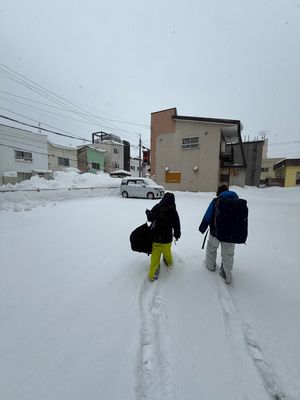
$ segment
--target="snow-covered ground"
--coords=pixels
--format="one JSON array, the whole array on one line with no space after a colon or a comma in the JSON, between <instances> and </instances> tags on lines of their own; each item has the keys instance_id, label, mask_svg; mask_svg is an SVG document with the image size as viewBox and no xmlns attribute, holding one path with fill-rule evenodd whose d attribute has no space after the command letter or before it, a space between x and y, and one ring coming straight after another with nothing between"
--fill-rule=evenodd
<instances>
[{"instance_id":1,"label":"snow-covered ground","mask_svg":"<svg viewBox=\"0 0 300 400\"><path fill-rule=\"evenodd\" d=\"M198 231L199 224L213 193L174 192L182 226L182 237L173 248L175 262L172 271L162 266L160 279L151 285L146 279L150 257L130 251L129 232L145 221L145 209L154 205L157 201L121 198L118 192L119 180L104 175L81 175L70 173L58 173L54 181L48 182L38 178L15 186L0 187L0 259L0 400L119 400L157 400L233 400L300 399L300 271L299 264L300 188L282 189L232 188L249 203L249 234L247 245L237 245L232 285L225 285L217 273L206 270L203 266L205 251L201 249L203 237ZM3 192L18 187L23 192ZM100 189L77 189L95 187Z\"/></svg>"}]
</instances>

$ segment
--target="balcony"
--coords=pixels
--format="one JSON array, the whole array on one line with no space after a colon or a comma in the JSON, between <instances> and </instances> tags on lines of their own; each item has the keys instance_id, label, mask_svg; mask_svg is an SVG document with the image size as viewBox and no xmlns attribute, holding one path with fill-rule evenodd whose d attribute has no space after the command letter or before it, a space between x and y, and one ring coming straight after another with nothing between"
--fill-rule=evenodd
<instances>
[{"instance_id":1,"label":"balcony","mask_svg":"<svg viewBox=\"0 0 300 400\"><path fill-rule=\"evenodd\" d=\"M233 152L231 151L224 151L220 153L221 167L225 167L230 166L232 165L234 161Z\"/></svg>"}]
</instances>

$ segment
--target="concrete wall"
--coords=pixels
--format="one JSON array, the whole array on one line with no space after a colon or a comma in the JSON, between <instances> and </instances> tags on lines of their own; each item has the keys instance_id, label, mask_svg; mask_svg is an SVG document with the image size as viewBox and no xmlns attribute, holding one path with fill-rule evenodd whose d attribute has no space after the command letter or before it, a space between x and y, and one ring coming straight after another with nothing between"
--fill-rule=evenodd
<instances>
[{"instance_id":1,"label":"concrete wall","mask_svg":"<svg viewBox=\"0 0 300 400\"><path fill-rule=\"evenodd\" d=\"M155 179L157 183L162 184L165 188L170 190L209 191L214 191L217 189L219 177L219 157L221 134L220 126L213 124L208 124L199 122L183 121L176 121L174 133L161 134L156 136L156 172ZM182 148L182 139L187 137L199 137L199 148L186 149ZM166 183L166 168L171 172L181 172L181 183ZM151 159L151 173L152 171L152 157Z\"/></svg>"}]
</instances>

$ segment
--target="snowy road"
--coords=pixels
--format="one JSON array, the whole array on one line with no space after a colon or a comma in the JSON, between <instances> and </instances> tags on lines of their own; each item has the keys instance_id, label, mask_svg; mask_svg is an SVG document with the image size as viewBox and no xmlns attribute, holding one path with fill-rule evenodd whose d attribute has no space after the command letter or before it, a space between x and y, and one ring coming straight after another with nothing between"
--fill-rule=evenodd
<instances>
[{"instance_id":1,"label":"snowy road","mask_svg":"<svg viewBox=\"0 0 300 400\"><path fill-rule=\"evenodd\" d=\"M151 285L146 279L149 261L148 256L131 252L128 238L131 230L145 221L144 208L153 206L154 202L110 196L44 203L38 207L21 207L19 212L0 211L1 266L0 317L0 398L4 400L72 400L76 399L181 400L207 399L266 400L270 399L293 400L299 399L300 353L298 342L300 333L299 308L299 238L299 191L262 191L241 189L240 196L248 200L250 212L250 234L248 244L237 248L232 286L226 286L216 274L203 269L204 252L201 248L203 237L196 229L211 197L207 194L175 193L178 211L182 221L182 237L173 249L175 262L172 271L162 267L160 280Z\"/></svg>"}]
</instances>

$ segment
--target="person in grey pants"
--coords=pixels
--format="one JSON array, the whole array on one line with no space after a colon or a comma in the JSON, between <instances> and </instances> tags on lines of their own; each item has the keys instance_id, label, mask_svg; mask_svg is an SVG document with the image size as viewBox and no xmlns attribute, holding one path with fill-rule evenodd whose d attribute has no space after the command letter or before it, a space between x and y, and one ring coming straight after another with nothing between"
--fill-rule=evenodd
<instances>
[{"instance_id":1,"label":"person in grey pants","mask_svg":"<svg viewBox=\"0 0 300 400\"><path fill-rule=\"evenodd\" d=\"M232 272L234 260L235 243L231 243L223 241L221 242L216 238L215 231L215 211L217 199L219 198L238 199L238 195L234 191L230 191L226 185L223 185L218 188L216 195L218 196L211 201L199 227L199 231L203 234L207 229L209 225L210 231L208 242L206 249L206 255L205 264L207 269L211 271L216 271L216 265L217 251L220 244L221 246L221 255L222 263L219 272L225 283L230 284L232 277Z\"/></svg>"}]
</instances>

